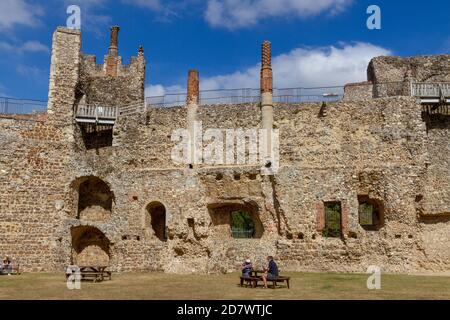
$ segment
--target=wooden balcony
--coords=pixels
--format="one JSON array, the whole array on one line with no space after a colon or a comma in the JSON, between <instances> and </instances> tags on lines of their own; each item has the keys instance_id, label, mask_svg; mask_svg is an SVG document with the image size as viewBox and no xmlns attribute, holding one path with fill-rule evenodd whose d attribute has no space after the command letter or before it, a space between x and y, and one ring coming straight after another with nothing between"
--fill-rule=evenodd
<instances>
[{"instance_id":1,"label":"wooden balcony","mask_svg":"<svg viewBox=\"0 0 450 320\"><path fill-rule=\"evenodd\" d=\"M414 97L420 98L422 104L445 104L450 103L450 83L411 83L411 95Z\"/></svg>"}]
</instances>

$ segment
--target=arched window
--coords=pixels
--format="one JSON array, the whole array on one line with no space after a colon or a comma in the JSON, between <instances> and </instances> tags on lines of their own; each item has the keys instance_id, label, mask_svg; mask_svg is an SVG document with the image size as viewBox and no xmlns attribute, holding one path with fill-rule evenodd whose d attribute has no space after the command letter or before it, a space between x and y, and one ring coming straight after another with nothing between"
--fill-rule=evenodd
<instances>
[{"instance_id":1,"label":"arched window","mask_svg":"<svg viewBox=\"0 0 450 320\"><path fill-rule=\"evenodd\" d=\"M114 196L109 187L104 181L97 177L85 177L76 181L75 186L78 190L78 201L77 218L81 220L94 221L103 221L109 219L111 214L113 200Z\"/></svg>"},{"instance_id":2,"label":"arched window","mask_svg":"<svg viewBox=\"0 0 450 320\"><path fill-rule=\"evenodd\" d=\"M166 222L166 210L163 204L159 202L151 202L147 207L147 213L150 219L150 223L153 230L157 238L162 241L167 241Z\"/></svg>"},{"instance_id":3,"label":"arched window","mask_svg":"<svg viewBox=\"0 0 450 320\"><path fill-rule=\"evenodd\" d=\"M371 231L376 231L380 229L384 224L384 213L383 207L379 201L371 199L367 196L358 196L359 204L359 222L362 227L366 230Z\"/></svg>"}]
</instances>

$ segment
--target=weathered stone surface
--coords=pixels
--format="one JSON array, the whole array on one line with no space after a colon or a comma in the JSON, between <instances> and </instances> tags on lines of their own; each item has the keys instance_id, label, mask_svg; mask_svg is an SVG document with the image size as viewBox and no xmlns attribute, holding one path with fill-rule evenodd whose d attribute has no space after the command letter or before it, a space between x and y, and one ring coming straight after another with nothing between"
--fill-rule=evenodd
<instances>
[{"instance_id":1,"label":"weathered stone surface","mask_svg":"<svg viewBox=\"0 0 450 320\"><path fill-rule=\"evenodd\" d=\"M76 89L86 95L85 101L98 101L116 105L143 100L143 56L127 70L131 83L123 84L106 75L102 66L94 66L93 59L79 54L80 34L59 29L54 37L48 117L0 117L0 253L19 260L24 271L41 271L64 270L68 264L109 264L114 271L146 271L223 273L234 271L247 256L261 268L267 255L275 255L282 270L364 272L369 265L378 265L387 272L407 272L427 270L444 270L450 268L450 218L450 136L448 116L424 117L421 106L411 97L389 97L373 99L364 91L355 98L327 104L327 114L320 117L321 103L279 104L274 106L274 126L280 130L280 171L273 176L261 176L259 165L200 165L193 167L172 163L171 152L175 144L171 139L172 130L188 127L186 108L149 108L143 113L120 117L112 130L112 145L92 149L85 143L81 128L73 122L73 107L79 102ZM199 106L196 114L204 129L212 129L261 128L261 111L258 104ZM245 207L258 223L258 235L253 239L232 239L229 223L229 211ZM359 200L363 196L383 204L384 222L376 232L364 229L359 222ZM342 238L332 238L323 236L325 207L326 202L340 202L342 207ZM151 211L155 203L165 208L166 232L152 228ZM376 62L374 73L379 75Z\"/></svg>"}]
</instances>

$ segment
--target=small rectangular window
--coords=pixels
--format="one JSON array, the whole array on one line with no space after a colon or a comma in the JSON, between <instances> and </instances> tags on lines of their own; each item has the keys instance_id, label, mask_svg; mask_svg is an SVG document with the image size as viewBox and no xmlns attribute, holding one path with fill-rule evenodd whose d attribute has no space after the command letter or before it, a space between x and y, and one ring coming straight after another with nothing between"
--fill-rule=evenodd
<instances>
[{"instance_id":1,"label":"small rectangular window","mask_svg":"<svg viewBox=\"0 0 450 320\"><path fill-rule=\"evenodd\" d=\"M342 214L341 206L341 202L329 202L325 204L325 227L322 234L326 237L341 237Z\"/></svg>"},{"instance_id":2,"label":"small rectangular window","mask_svg":"<svg viewBox=\"0 0 450 320\"><path fill-rule=\"evenodd\" d=\"M361 226L372 226L374 225L374 221L373 217L374 213L374 208L372 204L367 203L363 203L359 205L359 221Z\"/></svg>"},{"instance_id":3,"label":"small rectangular window","mask_svg":"<svg viewBox=\"0 0 450 320\"><path fill-rule=\"evenodd\" d=\"M376 231L383 227L384 222L383 207L383 203L375 199L372 199L367 196L362 195L358 197L359 205L358 209L359 215L359 223L364 230L371 231Z\"/></svg>"}]
</instances>

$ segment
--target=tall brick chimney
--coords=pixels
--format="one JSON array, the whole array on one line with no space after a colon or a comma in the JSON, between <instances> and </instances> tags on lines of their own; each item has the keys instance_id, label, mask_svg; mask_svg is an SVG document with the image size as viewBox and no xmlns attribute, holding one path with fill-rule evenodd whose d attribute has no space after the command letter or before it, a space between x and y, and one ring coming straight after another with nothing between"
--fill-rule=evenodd
<instances>
[{"instance_id":1,"label":"tall brick chimney","mask_svg":"<svg viewBox=\"0 0 450 320\"><path fill-rule=\"evenodd\" d=\"M120 28L119 26L114 26L111 28L110 45L108 55L107 55L105 63L106 67L106 75L110 76L115 77L118 75L118 66L120 58L119 59L118 52L118 36Z\"/></svg>"},{"instance_id":2,"label":"tall brick chimney","mask_svg":"<svg viewBox=\"0 0 450 320\"><path fill-rule=\"evenodd\" d=\"M198 70L189 70L188 74L187 91L187 106L192 105L198 105L199 101L199 74Z\"/></svg>"},{"instance_id":3,"label":"tall brick chimney","mask_svg":"<svg viewBox=\"0 0 450 320\"><path fill-rule=\"evenodd\" d=\"M273 76L271 64L271 43L268 41L264 41L262 45L261 69L260 87L262 94L270 92L271 94L273 91Z\"/></svg>"},{"instance_id":4,"label":"tall brick chimney","mask_svg":"<svg viewBox=\"0 0 450 320\"><path fill-rule=\"evenodd\" d=\"M197 126L197 111L199 103L199 98L200 94L199 87L199 74L198 70L189 70L188 74L187 89L187 121L188 129L190 134L191 142L190 146L191 148L190 161L191 165L199 164L201 160L201 152L200 155L197 151L197 144L198 136L201 135Z\"/></svg>"},{"instance_id":5,"label":"tall brick chimney","mask_svg":"<svg viewBox=\"0 0 450 320\"><path fill-rule=\"evenodd\" d=\"M266 164L272 161L272 140L273 118L273 76L271 64L271 43L268 41L264 41L262 45L261 68L260 82L261 98L262 126L262 128L266 130L267 136L267 148L266 152L265 159Z\"/></svg>"},{"instance_id":6,"label":"tall brick chimney","mask_svg":"<svg viewBox=\"0 0 450 320\"><path fill-rule=\"evenodd\" d=\"M113 26L111 29L110 41L109 54L111 56L118 56L118 36L120 29L120 27L118 26Z\"/></svg>"}]
</instances>

